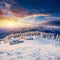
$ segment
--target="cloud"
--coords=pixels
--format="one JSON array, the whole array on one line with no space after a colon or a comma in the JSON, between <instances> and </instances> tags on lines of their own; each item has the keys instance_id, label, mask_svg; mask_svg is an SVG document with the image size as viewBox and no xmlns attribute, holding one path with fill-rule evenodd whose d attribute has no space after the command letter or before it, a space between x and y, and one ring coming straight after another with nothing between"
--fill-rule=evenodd
<instances>
[{"instance_id":1,"label":"cloud","mask_svg":"<svg viewBox=\"0 0 60 60\"><path fill-rule=\"evenodd\" d=\"M12 15L13 14L14 16L16 16L16 17L25 17L25 16L29 16L30 15L30 16L36 15L36 14L50 14L50 13L48 13L51 9L44 7L44 4L46 5L45 1L44 3L43 2L44 0L43 1L35 0L35 1L34 0L33 1L31 0L31 1L30 0L29 1L27 0L25 2L24 0L2 0L0 1L2 3L3 9L4 10L3 12L4 12L5 15L8 15L8 13L9 13L9 15ZM6 12L5 10L9 10ZM45 11L46 9L47 11ZM9 12L11 12L10 14ZM34 4L33 4L34 1ZM48 5L51 6L48 4ZM48 19L50 19L48 18ZM53 2L53 1L52 1ZM50 2L51 3L51 2ZM41 4L40 4L41 3ZM43 3L43 4L42 3ZM4 5L4 6L3 5ZM37 9L38 8L38 9ZM5 12L4 11L5 11ZM47 13L46 12L47 12Z\"/></svg>"},{"instance_id":2,"label":"cloud","mask_svg":"<svg viewBox=\"0 0 60 60\"><path fill-rule=\"evenodd\" d=\"M3 15L3 13L0 8L0 15Z\"/></svg>"},{"instance_id":3,"label":"cloud","mask_svg":"<svg viewBox=\"0 0 60 60\"><path fill-rule=\"evenodd\" d=\"M23 8L19 7L12 9L11 11L14 15L18 17L22 17L28 15L30 13L28 11Z\"/></svg>"},{"instance_id":4,"label":"cloud","mask_svg":"<svg viewBox=\"0 0 60 60\"><path fill-rule=\"evenodd\" d=\"M0 0L0 2L3 2L5 0Z\"/></svg>"},{"instance_id":5,"label":"cloud","mask_svg":"<svg viewBox=\"0 0 60 60\"><path fill-rule=\"evenodd\" d=\"M28 10L30 14L39 14L40 13L39 10L35 9L30 9L32 10Z\"/></svg>"},{"instance_id":6,"label":"cloud","mask_svg":"<svg viewBox=\"0 0 60 60\"><path fill-rule=\"evenodd\" d=\"M44 3L43 6L42 6L43 0L42 3L41 3L41 1L38 2L38 0L35 0L35 2L31 0L31 1L30 0L28 1L26 0L26 2L23 1L23 0L21 0L19 1L19 0L16 1L16 0L1 0L0 2L1 2L2 5L1 6L3 7L0 9L0 15L3 15L3 16L9 16L12 17L13 16L13 17L23 18L24 22L31 22L31 21L34 22L33 24L38 24L38 25L45 24L45 25L50 25L53 26L54 25L54 26L60 26L59 24L60 24L59 22L60 22L60 21L57 20L60 19L60 17L52 16L52 14L49 13L45 13L46 6L44 10L44 4L46 5L44 1ZM50 10L48 7L47 12L49 12ZM44 13L41 13L41 11L40 10L42 10ZM34 7L31 9L30 7ZM31 2L28 4L28 2ZM38 3L41 3L41 4L38 4ZM28 6L30 9L28 9ZM34 4L32 4L34 2ZM36 8L38 8L37 10ZM27 3L27 4L24 4ZM21 4L23 4L21 5ZM40 9L39 8L40 7ZM41 7L43 7L41 8ZM32 2L32 3L31 3ZM37 3L36 2L37 2ZM36 3L36 4L35 4ZM49 5L49 4L48 4ZM38 6L39 5L39 6ZM50 6L51 7L51 6ZM38 20L39 19L39 20Z\"/></svg>"},{"instance_id":7,"label":"cloud","mask_svg":"<svg viewBox=\"0 0 60 60\"><path fill-rule=\"evenodd\" d=\"M5 2L4 1L6 8L10 9L11 8L11 4L9 4Z\"/></svg>"},{"instance_id":8,"label":"cloud","mask_svg":"<svg viewBox=\"0 0 60 60\"><path fill-rule=\"evenodd\" d=\"M53 21L49 21L46 23L44 24L49 25L50 25L53 26L51 25L56 26L60 26L60 20L55 20Z\"/></svg>"}]
</instances>

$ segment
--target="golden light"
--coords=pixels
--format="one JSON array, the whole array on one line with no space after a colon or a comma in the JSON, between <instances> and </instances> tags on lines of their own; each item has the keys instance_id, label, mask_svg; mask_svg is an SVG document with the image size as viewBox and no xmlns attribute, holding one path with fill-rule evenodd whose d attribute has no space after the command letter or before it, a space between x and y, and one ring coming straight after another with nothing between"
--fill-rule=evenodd
<instances>
[{"instance_id":1,"label":"golden light","mask_svg":"<svg viewBox=\"0 0 60 60\"><path fill-rule=\"evenodd\" d=\"M1 20L0 18L0 28L13 28L11 29L15 28L28 27L32 25L34 21L35 20L29 21L28 22L23 19L19 19L11 18L4 18Z\"/></svg>"},{"instance_id":2,"label":"golden light","mask_svg":"<svg viewBox=\"0 0 60 60\"><path fill-rule=\"evenodd\" d=\"M8 21L10 20L6 21L5 21L4 25L6 26L4 27L15 28L13 27L18 27L18 22L14 21Z\"/></svg>"},{"instance_id":3,"label":"golden light","mask_svg":"<svg viewBox=\"0 0 60 60\"><path fill-rule=\"evenodd\" d=\"M0 20L0 28L14 28L19 27L20 22L19 24L18 20L12 19L2 19L4 20Z\"/></svg>"}]
</instances>

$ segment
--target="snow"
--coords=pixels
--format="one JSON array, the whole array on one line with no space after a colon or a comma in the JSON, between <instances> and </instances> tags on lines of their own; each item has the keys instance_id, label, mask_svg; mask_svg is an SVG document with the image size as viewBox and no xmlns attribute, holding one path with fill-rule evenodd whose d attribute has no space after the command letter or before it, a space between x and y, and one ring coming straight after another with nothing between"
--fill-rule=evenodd
<instances>
[{"instance_id":1,"label":"snow","mask_svg":"<svg viewBox=\"0 0 60 60\"><path fill-rule=\"evenodd\" d=\"M12 45L6 44L0 44L0 60L60 60L60 42L56 41L57 40L52 40L45 38L39 37L41 36L25 36L27 39L29 37L29 39L32 38L34 39L32 40L27 40L22 43Z\"/></svg>"}]
</instances>

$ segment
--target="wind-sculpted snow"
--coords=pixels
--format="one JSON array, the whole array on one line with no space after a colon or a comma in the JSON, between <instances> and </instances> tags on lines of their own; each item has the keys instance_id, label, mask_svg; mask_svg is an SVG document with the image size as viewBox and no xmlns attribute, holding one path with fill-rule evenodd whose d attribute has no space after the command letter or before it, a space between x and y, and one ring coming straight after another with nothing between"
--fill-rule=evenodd
<instances>
[{"instance_id":1,"label":"wind-sculpted snow","mask_svg":"<svg viewBox=\"0 0 60 60\"><path fill-rule=\"evenodd\" d=\"M0 47L0 60L60 60L60 42L54 41L55 40L51 41L53 40L49 40L45 38L37 37L37 36L32 38L35 38L32 40L27 40L22 43L11 45L5 44L1 44ZM27 39L27 36L26 37Z\"/></svg>"}]
</instances>

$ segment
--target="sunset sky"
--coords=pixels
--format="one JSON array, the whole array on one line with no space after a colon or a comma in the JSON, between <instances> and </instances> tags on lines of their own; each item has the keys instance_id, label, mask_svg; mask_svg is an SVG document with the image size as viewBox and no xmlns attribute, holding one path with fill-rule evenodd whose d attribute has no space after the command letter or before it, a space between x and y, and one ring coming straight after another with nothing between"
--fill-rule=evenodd
<instances>
[{"instance_id":1,"label":"sunset sky","mask_svg":"<svg viewBox=\"0 0 60 60\"><path fill-rule=\"evenodd\" d=\"M50 27L59 28L60 28L60 0L0 0L0 29L8 29L6 30L10 29L19 28L26 27L30 27L41 26L41 25Z\"/></svg>"}]
</instances>

